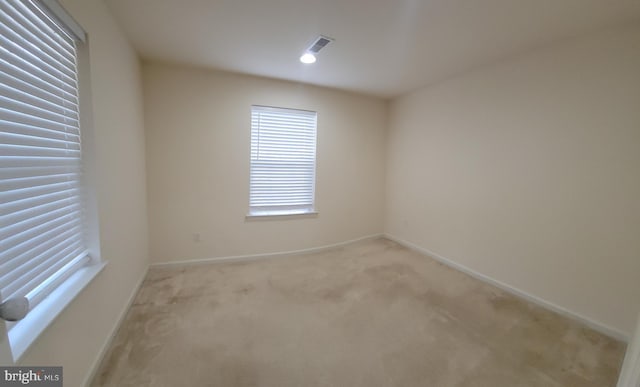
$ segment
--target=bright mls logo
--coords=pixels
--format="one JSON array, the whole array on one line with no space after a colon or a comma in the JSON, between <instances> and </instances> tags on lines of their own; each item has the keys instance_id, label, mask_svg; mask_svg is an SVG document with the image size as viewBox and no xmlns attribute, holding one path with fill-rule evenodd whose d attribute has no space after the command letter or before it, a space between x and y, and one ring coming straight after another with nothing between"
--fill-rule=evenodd
<instances>
[{"instance_id":1,"label":"bright mls logo","mask_svg":"<svg viewBox=\"0 0 640 387\"><path fill-rule=\"evenodd\" d=\"M62 387L62 367L0 367L0 387L11 386L23 386L27 385L31 386L48 387Z\"/></svg>"}]
</instances>

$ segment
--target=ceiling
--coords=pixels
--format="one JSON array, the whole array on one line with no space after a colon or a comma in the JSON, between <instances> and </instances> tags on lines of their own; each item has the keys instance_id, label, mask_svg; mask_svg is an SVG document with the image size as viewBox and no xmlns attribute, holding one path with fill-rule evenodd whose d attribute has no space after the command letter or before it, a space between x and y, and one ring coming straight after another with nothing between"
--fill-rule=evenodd
<instances>
[{"instance_id":1,"label":"ceiling","mask_svg":"<svg viewBox=\"0 0 640 387\"><path fill-rule=\"evenodd\" d=\"M489 63L547 43L615 25L640 21L640 0L264 0L105 0L143 59L179 63L333 87L387 98L394 97L478 66ZM305 49L320 34L335 38L319 55L315 65L303 65L298 59Z\"/></svg>"}]
</instances>

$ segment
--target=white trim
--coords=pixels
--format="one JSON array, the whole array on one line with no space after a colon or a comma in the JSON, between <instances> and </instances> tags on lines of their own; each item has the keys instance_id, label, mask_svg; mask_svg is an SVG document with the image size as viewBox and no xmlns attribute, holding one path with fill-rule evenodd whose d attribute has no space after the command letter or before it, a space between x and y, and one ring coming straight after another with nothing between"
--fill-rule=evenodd
<instances>
[{"instance_id":1,"label":"white trim","mask_svg":"<svg viewBox=\"0 0 640 387\"><path fill-rule=\"evenodd\" d=\"M50 15L59 22L59 23L73 38L86 43L86 33L84 30L64 8L57 0L40 0L39 3L43 5Z\"/></svg>"},{"instance_id":2,"label":"white trim","mask_svg":"<svg viewBox=\"0 0 640 387\"><path fill-rule=\"evenodd\" d=\"M246 221L269 220L297 219L312 218L317 218L319 214L317 211L308 211L310 212L291 213L269 214L258 214L250 213L245 216Z\"/></svg>"},{"instance_id":3,"label":"white trim","mask_svg":"<svg viewBox=\"0 0 640 387\"><path fill-rule=\"evenodd\" d=\"M13 359L11 349L7 332L6 322L2 319L0 319L0 365L13 365Z\"/></svg>"},{"instance_id":4,"label":"white trim","mask_svg":"<svg viewBox=\"0 0 640 387\"><path fill-rule=\"evenodd\" d=\"M106 264L106 262L99 263L82 267L62 283L35 307L31 310L25 318L17 322L8 332L10 346L14 363L17 363L19 360L40 335L62 312L91 281L94 278L100 273Z\"/></svg>"},{"instance_id":5,"label":"white trim","mask_svg":"<svg viewBox=\"0 0 640 387\"><path fill-rule=\"evenodd\" d=\"M259 254L232 256L199 259L179 261L171 261L151 264L151 267L164 267L185 266L206 264L213 263L227 262L231 261L235 262L260 260L270 258L276 258L289 256L299 254L305 254L319 252L357 242L385 237L381 233L379 234L374 234L350 240L328 245L304 249L279 252Z\"/></svg>"},{"instance_id":6,"label":"white trim","mask_svg":"<svg viewBox=\"0 0 640 387\"><path fill-rule=\"evenodd\" d=\"M107 353L118 331L135 299L135 298L143 283L148 271L148 266L143 272L125 304L120 312L118 317L107 338L104 342L99 352L91 366L81 386L89 386L93 380L97 372L99 367Z\"/></svg>"},{"instance_id":7,"label":"white trim","mask_svg":"<svg viewBox=\"0 0 640 387\"><path fill-rule=\"evenodd\" d=\"M618 381L617 387L636 387L640 386L640 316L639 314L635 332L628 346Z\"/></svg>"},{"instance_id":8,"label":"white trim","mask_svg":"<svg viewBox=\"0 0 640 387\"><path fill-rule=\"evenodd\" d=\"M317 141L318 113L313 111L256 105L251 105L251 118L249 192L249 215L285 215L315 212L315 184L317 168Z\"/></svg>"},{"instance_id":9,"label":"white trim","mask_svg":"<svg viewBox=\"0 0 640 387\"><path fill-rule=\"evenodd\" d=\"M579 322L595 330L608 336L621 341L628 342L629 338L627 334L617 329L572 311L507 284L492 278L425 248L387 233L383 235L388 239L404 246L410 249L429 256L446 265L469 275L477 279L497 287L514 295L534 303L540 306L553 311L571 319Z\"/></svg>"}]
</instances>

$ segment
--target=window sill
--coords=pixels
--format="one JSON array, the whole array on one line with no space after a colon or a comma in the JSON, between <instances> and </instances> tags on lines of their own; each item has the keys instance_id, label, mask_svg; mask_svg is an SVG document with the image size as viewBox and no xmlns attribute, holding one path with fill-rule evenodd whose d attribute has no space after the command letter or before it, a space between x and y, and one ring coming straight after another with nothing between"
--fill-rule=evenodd
<instances>
[{"instance_id":1,"label":"window sill","mask_svg":"<svg viewBox=\"0 0 640 387\"><path fill-rule=\"evenodd\" d=\"M250 221L254 220L287 219L314 218L318 216L318 211L301 211L297 212L291 211L284 212L272 211L264 211L262 212L256 212L250 213L246 215L245 219Z\"/></svg>"},{"instance_id":2,"label":"window sill","mask_svg":"<svg viewBox=\"0 0 640 387\"><path fill-rule=\"evenodd\" d=\"M67 306L102 270L106 266L106 262L100 262L82 268L72 275L66 280L32 310L27 315L25 318L15 323L8 332L9 343L14 363L16 363L49 325L57 318Z\"/></svg>"}]
</instances>

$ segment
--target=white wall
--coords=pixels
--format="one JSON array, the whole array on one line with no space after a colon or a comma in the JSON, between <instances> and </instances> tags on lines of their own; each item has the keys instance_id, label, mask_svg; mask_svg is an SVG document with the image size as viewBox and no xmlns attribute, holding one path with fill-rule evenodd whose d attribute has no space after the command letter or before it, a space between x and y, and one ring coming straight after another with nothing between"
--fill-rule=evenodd
<instances>
[{"instance_id":1,"label":"white wall","mask_svg":"<svg viewBox=\"0 0 640 387\"><path fill-rule=\"evenodd\" d=\"M26 353L20 364L41 366L62 365L65 386L79 386L85 381L134 289L148 265L147 224L143 119L140 68L137 56L111 17L101 0L66 0L62 3L88 33L90 41L90 58L96 154L96 173L100 235L102 258L108 261L108 265L63 312Z\"/></svg>"},{"instance_id":2,"label":"white wall","mask_svg":"<svg viewBox=\"0 0 640 387\"><path fill-rule=\"evenodd\" d=\"M143 65L145 118L146 122L149 213L151 260L159 262L286 251L326 245L383 232L384 150L387 104L381 100L318 87L235 74L151 63ZM316 217L245 221L248 205L250 130L250 108L252 104L314 110L318 112L316 207L320 214ZM194 233L200 233L200 243L193 240Z\"/></svg>"},{"instance_id":3,"label":"white wall","mask_svg":"<svg viewBox=\"0 0 640 387\"><path fill-rule=\"evenodd\" d=\"M640 25L563 42L462 75L394 100L390 109L387 176L386 232L443 256L480 273L563 307L625 334L632 332L640 298L640 69Z\"/></svg>"}]
</instances>

